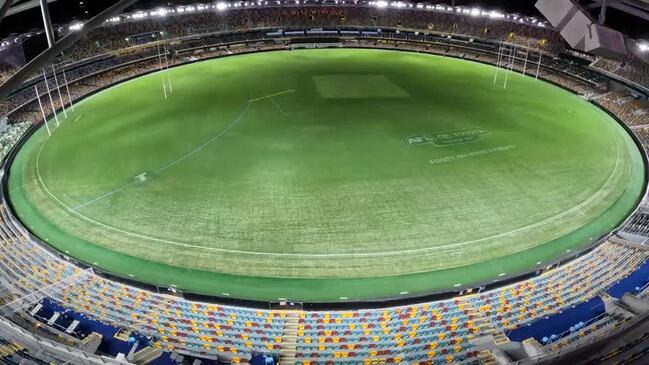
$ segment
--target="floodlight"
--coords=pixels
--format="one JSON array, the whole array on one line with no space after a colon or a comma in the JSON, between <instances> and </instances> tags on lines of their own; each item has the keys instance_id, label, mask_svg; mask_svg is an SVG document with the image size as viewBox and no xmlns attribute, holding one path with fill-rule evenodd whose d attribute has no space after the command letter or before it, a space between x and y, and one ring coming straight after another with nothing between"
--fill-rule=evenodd
<instances>
[{"instance_id":1,"label":"floodlight","mask_svg":"<svg viewBox=\"0 0 649 365\"><path fill-rule=\"evenodd\" d=\"M83 26L83 24L81 23L76 23L69 26L69 28L70 31L75 31L80 30Z\"/></svg>"},{"instance_id":2,"label":"floodlight","mask_svg":"<svg viewBox=\"0 0 649 365\"><path fill-rule=\"evenodd\" d=\"M490 11L488 14L489 17L492 18L500 18L504 17L504 14L500 13L496 11Z\"/></svg>"}]
</instances>

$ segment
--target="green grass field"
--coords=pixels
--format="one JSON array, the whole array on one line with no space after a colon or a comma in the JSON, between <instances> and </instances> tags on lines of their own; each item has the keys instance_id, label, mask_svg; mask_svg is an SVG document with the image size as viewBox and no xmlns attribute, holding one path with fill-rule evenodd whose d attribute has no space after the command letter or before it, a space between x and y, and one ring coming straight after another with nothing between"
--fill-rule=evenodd
<instances>
[{"instance_id":1,"label":"green grass field","mask_svg":"<svg viewBox=\"0 0 649 365\"><path fill-rule=\"evenodd\" d=\"M237 56L192 64L169 71L174 93L164 100L160 73L138 78L83 100L68 117L49 138L43 127L21 148L11 169L9 187L13 208L29 229L58 250L120 276L201 293L265 300L284 298L307 301L370 299L428 292L493 279L543 265L568 251L584 247L622 221L632 210L642 193L645 173L641 155L630 136L612 118L579 97L547 83L512 73L504 90L502 70L494 86L494 67L466 61L411 53L371 50L304 50Z\"/></svg>"}]
</instances>

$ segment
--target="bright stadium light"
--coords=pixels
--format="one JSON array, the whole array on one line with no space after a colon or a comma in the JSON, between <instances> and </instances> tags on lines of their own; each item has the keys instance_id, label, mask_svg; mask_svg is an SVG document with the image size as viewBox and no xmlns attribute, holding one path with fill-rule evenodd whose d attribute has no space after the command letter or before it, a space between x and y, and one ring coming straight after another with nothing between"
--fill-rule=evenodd
<instances>
[{"instance_id":1,"label":"bright stadium light","mask_svg":"<svg viewBox=\"0 0 649 365\"><path fill-rule=\"evenodd\" d=\"M69 26L69 28L70 31L75 31L80 30L83 26L83 24L81 23L76 23Z\"/></svg>"},{"instance_id":2,"label":"bright stadium light","mask_svg":"<svg viewBox=\"0 0 649 365\"><path fill-rule=\"evenodd\" d=\"M638 45L640 52L649 52L649 43L647 43L643 42Z\"/></svg>"},{"instance_id":3,"label":"bright stadium light","mask_svg":"<svg viewBox=\"0 0 649 365\"><path fill-rule=\"evenodd\" d=\"M488 13L488 17L493 18L501 18L505 15L497 11L491 11Z\"/></svg>"},{"instance_id":4,"label":"bright stadium light","mask_svg":"<svg viewBox=\"0 0 649 365\"><path fill-rule=\"evenodd\" d=\"M150 14L152 15L156 15L162 17L166 16L168 12L168 10L164 8L159 8L157 9Z\"/></svg>"},{"instance_id":5,"label":"bright stadium light","mask_svg":"<svg viewBox=\"0 0 649 365\"><path fill-rule=\"evenodd\" d=\"M476 7L452 6L441 4L414 3L409 1L397 0L353 0L349 1L341 0L260 0L227 2L223 0L219 0L209 5L201 4L193 4L171 8L160 7L152 9L114 17L106 19L105 23L116 23L131 20L140 20L152 17L164 17L176 13L180 14L194 12L202 12L214 10L224 11L230 8L239 8L253 6L263 6L305 4L312 2L316 2L341 4L352 3L356 4L361 3L380 8L414 8L429 11L447 12L474 17L482 17L494 19L501 19L518 23L527 24L543 28L549 26L547 22L531 17L522 16L518 14L509 14L494 10L489 11ZM649 42L644 41L636 44L640 52L648 52ZM68 24L69 30L79 30L80 24Z\"/></svg>"}]
</instances>

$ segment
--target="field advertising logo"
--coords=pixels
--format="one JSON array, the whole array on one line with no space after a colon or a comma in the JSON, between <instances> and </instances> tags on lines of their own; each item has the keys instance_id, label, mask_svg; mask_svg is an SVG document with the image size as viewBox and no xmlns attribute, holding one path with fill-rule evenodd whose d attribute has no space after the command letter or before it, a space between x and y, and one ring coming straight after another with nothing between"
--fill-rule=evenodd
<instances>
[{"instance_id":1,"label":"field advertising logo","mask_svg":"<svg viewBox=\"0 0 649 365\"><path fill-rule=\"evenodd\" d=\"M452 145L476 141L491 133L487 130L482 128L474 128L472 129L467 129L454 131L440 132L423 135L410 136L406 138L406 143L413 145L421 145L432 144L438 146Z\"/></svg>"}]
</instances>

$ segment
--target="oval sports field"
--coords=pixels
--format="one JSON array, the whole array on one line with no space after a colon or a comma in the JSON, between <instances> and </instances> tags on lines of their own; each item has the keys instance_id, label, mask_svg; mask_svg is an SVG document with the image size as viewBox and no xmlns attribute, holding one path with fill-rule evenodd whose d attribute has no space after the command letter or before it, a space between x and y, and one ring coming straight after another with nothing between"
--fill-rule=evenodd
<instances>
[{"instance_id":1,"label":"oval sports field","mask_svg":"<svg viewBox=\"0 0 649 365\"><path fill-rule=\"evenodd\" d=\"M89 264L123 277L203 294L269 301L285 298L301 301L365 300L427 293L491 280L540 267L568 252L585 248L622 222L633 210L644 191L644 160L634 141L614 119L582 98L545 82L511 72L505 90L503 69L494 85L495 67L444 57L392 51L333 49L258 53L196 63L140 77L101 92L79 103L58 126L50 119L51 138L43 126L21 147L10 170L8 191L14 211L27 228L54 248ZM168 99L163 98L162 78L173 86Z\"/></svg>"}]
</instances>

